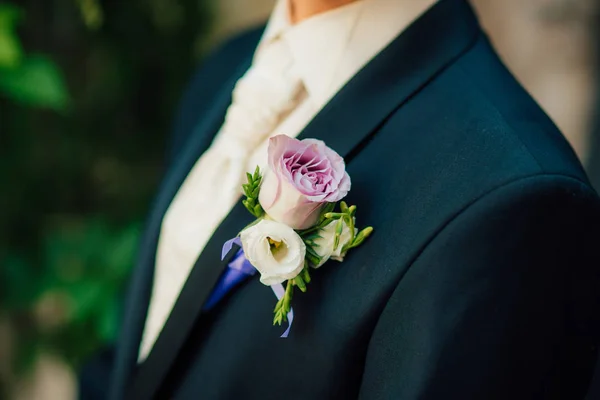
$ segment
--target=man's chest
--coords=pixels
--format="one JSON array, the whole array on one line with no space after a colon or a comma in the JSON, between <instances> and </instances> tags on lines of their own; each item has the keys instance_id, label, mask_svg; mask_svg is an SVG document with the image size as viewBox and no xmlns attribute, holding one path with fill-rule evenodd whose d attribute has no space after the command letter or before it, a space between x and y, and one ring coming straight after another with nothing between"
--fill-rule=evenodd
<instances>
[{"instance_id":1,"label":"man's chest","mask_svg":"<svg viewBox=\"0 0 600 400\"><path fill-rule=\"evenodd\" d=\"M294 300L295 319L289 338L279 338L285 327L272 326L272 310L276 301L271 291L256 279L251 279L226 297L215 309L200 316L171 375L176 378L163 388L176 394L174 398L188 399L202 392L208 398L236 398L241 396L261 398L282 398L273 394L290 393L284 398L356 398L367 352L372 332L392 292L415 258L443 223L455 212L459 205L438 195L437 191L447 191L435 179L439 172L408 173L411 164L419 166L409 155L424 152L414 144L398 149L398 141L387 131L377 138L347 165L355 188L347 200L360 209L361 222L367 221L376 227L376 235L342 264L332 261L313 273L313 279L306 293ZM413 322L408 318L397 322L408 325Z\"/></svg>"}]
</instances>

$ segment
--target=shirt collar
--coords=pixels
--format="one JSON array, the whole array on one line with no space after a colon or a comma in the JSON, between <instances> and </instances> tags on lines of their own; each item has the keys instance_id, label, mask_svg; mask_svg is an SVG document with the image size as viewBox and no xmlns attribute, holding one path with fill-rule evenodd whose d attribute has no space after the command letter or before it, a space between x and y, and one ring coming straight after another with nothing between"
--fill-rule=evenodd
<instances>
[{"instance_id":1,"label":"shirt collar","mask_svg":"<svg viewBox=\"0 0 600 400\"><path fill-rule=\"evenodd\" d=\"M331 96L331 84L337 68L347 47L354 27L359 17L360 11L364 0L360 0L311 17L296 24L292 25L289 18L288 0L278 0L269 21L258 48L257 53L265 46L275 40L282 39L288 46L294 60L294 67L299 75L308 93L309 99L319 105L324 104Z\"/></svg>"},{"instance_id":2,"label":"shirt collar","mask_svg":"<svg viewBox=\"0 0 600 400\"><path fill-rule=\"evenodd\" d=\"M284 32L292 27L289 16L288 0L278 0L272 12L258 47L258 52L263 47L282 36L283 32Z\"/></svg>"},{"instance_id":3,"label":"shirt collar","mask_svg":"<svg viewBox=\"0 0 600 400\"><path fill-rule=\"evenodd\" d=\"M309 18L292 26L289 17L288 0L278 0L270 18L256 53L260 52L262 48L274 40L282 39L288 44L294 59L294 65L309 95L309 99L318 108L324 106L354 75L438 0L427 0L415 2L411 0L359 0Z\"/></svg>"}]
</instances>

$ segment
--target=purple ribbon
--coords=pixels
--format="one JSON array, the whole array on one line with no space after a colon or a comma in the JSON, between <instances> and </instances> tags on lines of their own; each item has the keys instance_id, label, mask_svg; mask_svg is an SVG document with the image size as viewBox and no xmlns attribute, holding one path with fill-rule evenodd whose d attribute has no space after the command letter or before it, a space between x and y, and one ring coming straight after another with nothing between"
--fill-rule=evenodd
<instances>
[{"instance_id":1,"label":"purple ribbon","mask_svg":"<svg viewBox=\"0 0 600 400\"><path fill-rule=\"evenodd\" d=\"M246 258L242 246L241 240L238 236L225 242L222 248L222 252L221 259L223 260L231 250L234 244L240 247L221 275L209 297L203 306L203 310L207 311L213 308L219 301L223 299L228 292L247 278L256 274L257 270ZM278 284L270 286L279 301L284 296L285 290L282 284ZM294 317L293 308L287 315L289 326L280 337L287 338L291 328Z\"/></svg>"},{"instance_id":2,"label":"purple ribbon","mask_svg":"<svg viewBox=\"0 0 600 400\"><path fill-rule=\"evenodd\" d=\"M242 245L241 238L237 236L225 242L222 248L221 260L224 260L227 255L231 250L234 244L241 248L242 248Z\"/></svg>"}]
</instances>

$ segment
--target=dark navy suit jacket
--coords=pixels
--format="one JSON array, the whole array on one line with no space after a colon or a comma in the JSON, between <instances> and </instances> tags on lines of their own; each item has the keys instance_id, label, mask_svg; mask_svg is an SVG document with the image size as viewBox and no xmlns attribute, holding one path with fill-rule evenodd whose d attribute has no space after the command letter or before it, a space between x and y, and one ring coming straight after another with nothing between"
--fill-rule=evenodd
<instances>
[{"instance_id":1,"label":"dark navy suit jacket","mask_svg":"<svg viewBox=\"0 0 600 400\"><path fill-rule=\"evenodd\" d=\"M185 96L174 127L170 164L148 220L128 298L110 394L112 399L445 399L581 399L586 391L596 357L600 315L600 203L576 157L559 131L499 61L465 0L442 0L414 23L355 76L311 122L299 136L320 138L346 158L354 189L347 200L359 208L360 223L373 225L376 233L342 263L315 270L308 292L295 298L296 319L289 339L279 339L281 330L271 325L274 296L257 278L249 279L209 312L201 312L203 302L223 268L219 252L224 241L234 236L251 219L242 207L236 207L213 236L196 263L168 321L147 361L136 367L136 359L151 292L156 245L162 216L186 175L209 144L222 123L233 85L247 68L261 32L254 31L232 40L215 53L197 73Z\"/></svg>"}]
</instances>

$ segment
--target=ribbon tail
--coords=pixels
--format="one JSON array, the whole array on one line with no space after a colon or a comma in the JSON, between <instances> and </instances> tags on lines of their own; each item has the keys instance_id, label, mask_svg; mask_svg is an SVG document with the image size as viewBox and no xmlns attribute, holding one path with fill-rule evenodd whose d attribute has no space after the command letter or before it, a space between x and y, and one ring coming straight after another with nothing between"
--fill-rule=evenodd
<instances>
[{"instance_id":1,"label":"ribbon tail","mask_svg":"<svg viewBox=\"0 0 600 400\"><path fill-rule=\"evenodd\" d=\"M231 250L234 244L239 245L237 246L242 247L242 243L240 238L241 237L237 236L229 240L224 243L222 249L221 260L224 260L227 255Z\"/></svg>"},{"instance_id":2,"label":"ribbon tail","mask_svg":"<svg viewBox=\"0 0 600 400\"><path fill-rule=\"evenodd\" d=\"M289 324L287 328L280 337L283 338L287 338L291 329L294 317L294 313L293 308L290 308L290 310L287 315L288 324ZM285 294L285 290L282 284L275 284L277 285L272 285L271 288L279 301Z\"/></svg>"}]
</instances>

